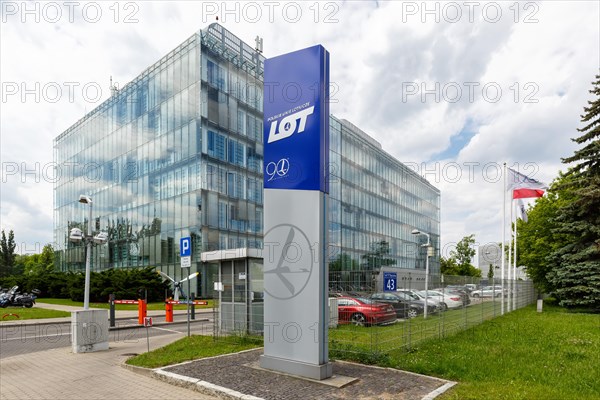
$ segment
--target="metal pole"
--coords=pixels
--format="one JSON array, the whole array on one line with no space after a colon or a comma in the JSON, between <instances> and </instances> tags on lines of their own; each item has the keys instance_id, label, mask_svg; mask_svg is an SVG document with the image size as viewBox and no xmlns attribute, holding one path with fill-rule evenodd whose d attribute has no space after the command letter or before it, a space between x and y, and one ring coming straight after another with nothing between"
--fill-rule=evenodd
<instances>
[{"instance_id":1,"label":"metal pole","mask_svg":"<svg viewBox=\"0 0 600 400\"><path fill-rule=\"evenodd\" d=\"M514 202L511 195L510 204L510 235L508 255L508 269L507 273L508 285L507 310L509 313L512 309L511 307L512 279L512 248L513 244L512 241L514 236L513 219L513 214Z\"/></svg>"},{"instance_id":2,"label":"metal pole","mask_svg":"<svg viewBox=\"0 0 600 400\"><path fill-rule=\"evenodd\" d=\"M502 291L501 300L501 315L505 314L504 313L504 290L505 268L505 247L506 225L506 220L505 222L506 214L506 192L507 174L506 163L503 163L503 183L502 190L503 194L502 211L502 230L501 253L502 251L501 260L501 293Z\"/></svg>"},{"instance_id":3,"label":"metal pole","mask_svg":"<svg viewBox=\"0 0 600 400\"><path fill-rule=\"evenodd\" d=\"M424 318L426 319L428 315L428 287L429 267L429 242L427 248L426 264L425 287L425 301Z\"/></svg>"},{"instance_id":4,"label":"metal pole","mask_svg":"<svg viewBox=\"0 0 600 400\"><path fill-rule=\"evenodd\" d=\"M85 276L84 299L84 310L89 310L90 279L90 266L91 262L92 240L92 204L93 203L89 202L89 213L87 235L86 239L87 243L86 258Z\"/></svg>"},{"instance_id":5,"label":"metal pole","mask_svg":"<svg viewBox=\"0 0 600 400\"><path fill-rule=\"evenodd\" d=\"M110 327L115 327L115 296L114 294L110 294L109 297L109 301L110 309L109 313L110 323Z\"/></svg>"},{"instance_id":6,"label":"metal pole","mask_svg":"<svg viewBox=\"0 0 600 400\"><path fill-rule=\"evenodd\" d=\"M515 215L515 251L513 255L514 260L513 269L513 289L512 294L513 306L513 310L517 310L517 299L516 295L517 287L517 221L518 219Z\"/></svg>"},{"instance_id":7,"label":"metal pole","mask_svg":"<svg viewBox=\"0 0 600 400\"><path fill-rule=\"evenodd\" d=\"M191 291L190 286L190 280L192 279L188 279L188 283L187 302L187 335L189 338L190 334L190 295Z\"/></svg>"},{"instance_id":8,"label":"metal pole","mask_svg":"<svg viewBox=\"0 0 600 400\"><path fill-rule=\"evenodd\" d=\"M195 305L193 304L189 307L191 307L191 319L194 320L195 320ZM195 301L195 293L191 293L190 297L192 302Z\"/></svg>"}]
</instances>

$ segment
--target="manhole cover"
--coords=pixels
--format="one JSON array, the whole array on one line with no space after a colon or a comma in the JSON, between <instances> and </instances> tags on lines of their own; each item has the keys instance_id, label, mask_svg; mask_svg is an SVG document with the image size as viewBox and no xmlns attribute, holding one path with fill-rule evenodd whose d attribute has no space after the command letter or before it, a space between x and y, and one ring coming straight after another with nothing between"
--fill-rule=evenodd
<instances>
[{"instance_id":1,"label":"manhole cover","mask_svg":"<svg viewBox=\"0 0 600 400\"><path fill-rule=\"evenodd\" d=\"M136 353L126 353L122 354L122 356L137 356L140 354Z\"/></svg>"}]
</instances>

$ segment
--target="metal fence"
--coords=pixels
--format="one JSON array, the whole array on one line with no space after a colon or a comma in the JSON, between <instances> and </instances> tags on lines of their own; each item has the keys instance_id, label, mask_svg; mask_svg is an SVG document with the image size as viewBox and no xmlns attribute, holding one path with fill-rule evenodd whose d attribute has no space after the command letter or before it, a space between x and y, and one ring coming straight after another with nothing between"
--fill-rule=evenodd
<instances>
[{"instance_id":1,"label":"metal fence","mask_svg":"<svg viewBox=\"0 0 600 400\"><path fill-rule=\"evenodd\" d=\"M399 349L409 350L419 342L433 338L442 338L530 304L536 300L535 290L531 281L517 281L496 279L492 282L485 279L457 276L434 275L429 277L427 292L422 279L415 280L409 279L399 280L396 287L390 287L380 290L383 286L374 279L372 285L352 285L342 282L330 282L330 296L337 298L338 306L338 314L337 327L329 330L331 357L356 358L365 354L380 354ZM427 313L424 311L427 302ZM427 294L428 301L424 302Z\"/></svg>"},{"instance_id":2,"label":"metal fence","mask_svg":"<svg viewBox=\"0 0 600 400\"><path fill-rule=\"evenodd\" d=\"M381 276L374 276L370 272L355 274L353 278L334 280L334 274L330 278L330 313L329 348L331 357L364 360L366 356L381 354L400 349L409 350L421 341L433 338L442 338L533 303L537 297L532 282L494 279L493 283L486 279L458 276L432 275L428 278L427 293L422 277L399 279L394 287L384 288ZM254 293L236 297L234 289L234 295L219 303L219 292L214 293L214 329L213 334L215 338L234 335L244 337L261 335L263 326L262 312L263 298Z\"/></svg>"}]
</instances>

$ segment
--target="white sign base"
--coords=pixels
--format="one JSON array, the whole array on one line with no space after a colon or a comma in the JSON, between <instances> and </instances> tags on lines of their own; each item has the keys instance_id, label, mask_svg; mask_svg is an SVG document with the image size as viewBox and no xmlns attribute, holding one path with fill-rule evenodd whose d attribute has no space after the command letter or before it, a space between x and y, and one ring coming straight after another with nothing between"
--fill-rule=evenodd
<instances>
[{"instance_id":1,"label":"white sign base","mask_svg":"<svg viewBox=\"0 0 600 400\"><path fill-rule=\"evenodd\" d=\"M314 379L325 379L331 377L332 369L328 357L328 324L329 318L327 262L326 258L327 230L327 195L319 191L264 189L265 229L263 257L264 261L264 354L260 360L260 366L266 368Z\"/></svg>"}]
</instances>

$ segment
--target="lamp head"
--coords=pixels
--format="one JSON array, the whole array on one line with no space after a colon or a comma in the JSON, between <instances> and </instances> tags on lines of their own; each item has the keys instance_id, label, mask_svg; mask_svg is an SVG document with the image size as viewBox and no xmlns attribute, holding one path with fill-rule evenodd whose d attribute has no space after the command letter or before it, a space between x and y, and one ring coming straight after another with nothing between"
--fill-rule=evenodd
<instances>
[{"instance_id":1,"label":"lamp head","mask_svg":"<svg viewBox=\"0 0 600 400\"><path fill-rule=\"evenodd\" d=\"M410 232L414 235L422 234L421 233L419 230L415 229Z\"/></svg>"},{"instance_id":2,"label":"lamp head","mask_svg":"<svg viewBox=\"0 0 600 400\"><path fill-rule=\"evenodd\" d=\"M80 203L87 204L92 204L92 199L88 196L84 195L80 195L78 200Z\"/></svg>"},{"instance_id":3,"label":"lamp head","mask_svg":"<svg viewBox=\"0 0 600 400\"><path fill-rule=\"evenodd\" d=\"M108 240L108 234L105 232L101 232L94 236L93 238L93 242L100 245L105 244Z\"/></svg>"},{"instance_id":4,"label":"lamp head","mask_svg":"<svg viewBox=\"0 0 600 400\"><path fill-rule=\"evenodd\" d=\"M70 232L69 239L71 242L76 243L81 242L83 239L83 234L80 228L72 228Z\"/></svg>"}]
</instances>

